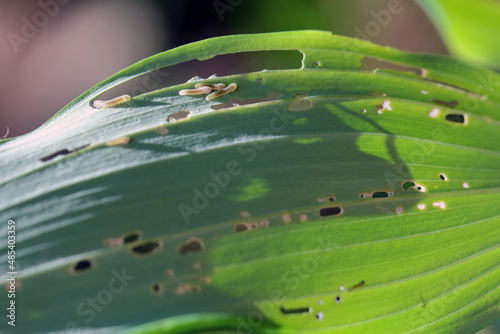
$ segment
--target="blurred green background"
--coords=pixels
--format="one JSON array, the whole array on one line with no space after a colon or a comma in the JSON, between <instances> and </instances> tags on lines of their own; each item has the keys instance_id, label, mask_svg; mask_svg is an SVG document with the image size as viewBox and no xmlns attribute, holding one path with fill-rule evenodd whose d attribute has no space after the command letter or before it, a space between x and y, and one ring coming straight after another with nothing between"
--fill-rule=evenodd
<instances>
[{"instance_id":1,"label":"blurred green background","mask_svg":"<svg viewBox=\"0 0 500 334\"><path fill-rule=\"evenodd\" d=\"M0 77L0 138L9 130L8 137L24 134L38 127L68 103L92 86L125 67L150 55L197 40L222 35L308 29L328 30L336 34L366 39L375 43L415 52L447 54L447 50L436 30L422 9L413 0L181 0L154 1L112 0L58 0L24 1L0 0ZM261 53L257 54L221 56L205 62L194 61L163 70L121 86L106 94L105 98L127 93L133 96L143 92L186 81L196 75L203 77L216 73L220 75L278 68L300 67L301 55L296 52ZM500 333L500 322L492 326L479 333Z\"/></svg>"}]
</instances>

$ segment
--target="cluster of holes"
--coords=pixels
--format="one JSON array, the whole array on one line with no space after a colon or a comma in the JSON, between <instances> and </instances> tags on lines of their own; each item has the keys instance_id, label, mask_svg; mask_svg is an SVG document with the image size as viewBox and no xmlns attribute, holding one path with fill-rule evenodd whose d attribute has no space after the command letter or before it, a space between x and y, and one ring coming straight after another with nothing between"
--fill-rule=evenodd
<instances>
[{"instance_id":1,"label":"cluster of holes","mask_svg":"<svg viewBox=\"0 0 500 334\"><path fill-rule=\"evenodd\" d=\"M193 253L197 253L203 251L205 247L203 240L200 239L196 237L190 237L184 242L180 245L178 249L178 253L181 255L187 255Z\"/></svg>"},{"instance_id":2,"label":"cluster of holes","mask_svg":"<svg viewBox=\"0 0 500 334\"><path fill-rule=\"evenodd\" d=\"M163 246L162 242L159 240L154 240L150 241L147 241L141 244L131 247L131 253L135 255L144 256L151 255L159 251Z\"/></svg>"},{"instance_id":3,"label":"cluster of holes","mask_svg":"<svg viewBox=\"0 0 500 334\"><path fill-rule=\"evenodd\" d=\"M372 198L386 198L394 196L394 192L392 191L376 191L378 192L368 193L360 193L359 196L361 199Z\"/></svg>"},{"instance_id":4,"label":"cluster of holes","mask_svg":"<svg viewBox=\"0 0 500 334\"><path fill-rule=\"evenodd\" d=\"M343 212L343 211L342 207L336 206L338 207L331 207L321 208L319 211L320 216L324 217L327 216L338 216L342 214Z\"/></svg>"},{"instance_id":5,"label":"cluster of holes","mask_svg":"<svg viewBox=\"0 0 500 334\"><path fill-rule=\"evenodd\" d=\"M318 203L322 203L326 201L325 200L329 202L334 202L336 200L335 196L331 195L329 195L325 197L317 197L316 199Z\"/></svg>"},{"instance_id":6,"label":"cluster of holes","mask_svg":"<svg viewBox=\"0 0 500 334\"><path fill-rule=\"evenodd\" d=\"M60 155L66 155L71 153L76 152L90 146L90 144L87 144L80 147L76 148L72 150L66 149L61 150L41 158L40 159L41 162L46 162L51 160L55 158Z\"/></svg>"},{"instance_id":7,"label":"cluster of holes","mask_svg":"<svg viewBox=\"0 0 500 334\"><path fill-rule=\"evenodd\" d=\"M254 222L246 223L238 223L234 225L233 230L236 232L242 232L249 231L255 229L259 227L265 227L269 226L269 221L267 220L262 220L258 223Z\"/></svg>"}]
</instances>

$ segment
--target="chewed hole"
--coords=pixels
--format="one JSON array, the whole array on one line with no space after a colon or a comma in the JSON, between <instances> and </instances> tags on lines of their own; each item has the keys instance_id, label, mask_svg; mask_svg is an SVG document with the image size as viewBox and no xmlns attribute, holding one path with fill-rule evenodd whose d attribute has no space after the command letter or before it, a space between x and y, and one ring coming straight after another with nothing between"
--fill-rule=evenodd
<instances>
[{"instance_id":1,"label":"chewed hole","mask_svg":"<svg viewBox=\"0 0 500 334\"><path fill-rule=\"evenodd\" d=\"M468 189L469 188L469 184L466 182L465 182L462 184L463 188Z\"/></svg>"},{"instance_id":2,"label":"chewed hole","mask_svg":"<svg viewBox=\"0 0 500 334\"><path fill-rule=\"evenodd\" d=\"M333 196L327 196L327 200L330 202L334 202L335 201L335 197Z\"/></svg>"},{"instance_id":3,"label":"chewed hole","mask_svg":"<svg viewBox=\"0 0 500 334\"><path fill-rule=\"evenodd\" d=\"M79 274L82 272L92 269L93 265L94 267L93 261L88 259L83 259L85 260L80 260L80 261L74 264L70 267L70 272L74 274Z\"/></svg>"},{"instance_id":4,"label":"chewed hole","mask_svg":"<svg viewBox=\"0 0 500 334\"><path fill-rule=\"evenodd\" d=\"M262 83L264 80L262 78L258 78L256 81L259 83Z\"/></svg>"},{"instance_id":5,"label":"chewed hole","mask_svg":"<svg viewBox=\"0 0 500 334\"><path fill-rule=\"evenodd\" d=\"M288 214L284 214L283 213L282 218L283 223L288 224L291 222L291 216Z\"/></svg>"},{"instance_id":6,"label":"chewed hole","mask_svg":"<svg viewBox=\"0 0 500 334\"><path fill-rule=\"evenodd\" d=\"M192 284L186 283L182 284L181 284L176 288L175 293L175 294L180 295L182 295L188 292L198 292L201 290L200 286Z\"/></svg>"},{"instance_id":7,"label":"chewed hole","mask_svg":"<svg viewBox=\"0 0 500 334\"><path fill-rule=\"evenodd\" d=\"M293 102L288 106L289 111L296 112L306 111L307 110L312 108L313 104L311 100L309 99L301 99L298 101Z\"/></svg>"},{"instance_id":8,"label":"chewed hole","mask_svg":"<svg viewBox=\"0 0 500 334\"><path fill-rule=\"evenodd\" d=\"M340 207L329 207L327 208L323 208L319 210L320 215L323 216L339 215L343 213L343 209Z\"/></svg>"},{"instance_id":9,"label":"chewed hole","mask_svg":"<svg viewBox=\"0 0 500 334\"><path fill-rule=\"evenodd\" d=\"M193 253L197 253L203 251L205 247L203 240L200 239L196 237L190 237L183 243L182 243L178 249L178 253L181 255L187 255Z\"/></svg>"},{"instance_id":10,"label":"chewed hole","mask_svg":"<svg viewBox=\"0 0 500 334\"><path fill-rule=\"evenodd\" d=\"M361 199L365 199L370 197L371 196L367 193L363 193L359 194L359 196Z\"/></svg>"},{"instance_id":11,"label":"chewed hole","mask_svg":"<svg viewBox=\"0 0 500 334\"><path fill-rule=\"evenodd\" d=\"M402 214L403 212L403 208L401 207L397 207L395 211L397 215L398 214Z\"/></svg>"},{"instance_id":12,"label":"chewed hole","mask_svg":"<svg viewBox=\"0 0 500 334\"><path fill-rule=\"evenodd\" d=\"M405 190L409 190L407 189L411 188L415 186L415 183L411 181L405 181L402 185L402 189Z\"/></svg>"},{"instance_id":13,"label":"chewed hole","mask_svg":"<svg viewBox=\"0 0 500 334\"><path fill-rule=\"evenodd\" d=\"M284 314L288 315L299 314L304 314L313 312L311 307L306 307L292 308L288 309L282 306L280 309L280 311Z\"/></svg>"},{"instance_id":14,"label":"chewed hole","mask_svg":"<svg viewBox=\"0 0 500 334\"><path fill-rule=\"evenodd\" d=\"M445 120L448 121L457 123L462 124L466 124L466 119L467 119L465 114L448 114L445 116Z\"/></svg>"},{"instance_id":15,"label":"chewed hole","mask_svg":"<svg viewBox=\"0 0 500 334\"><path fill-rule=\"evenodd\" d=\"M438 99L431 99L430 102L433 103L448 107L453 108L457 106L458 105L458 101L456 100L448 101L450 102L440 100Z\"/></svg>"},{"instance_id":16,"label":"chewed hole","mask_svg":"<svg viewBox=\"0 0 500 334\"><path fill-rule=\"evenodd\" d=\"M444 181L447 181L448 179L448 178L445 174L441 173L440 172L439 177L440 179Z\"/></svg>"},{"instance_id":17,"label":"chewed hole","mask_svg":"<svg viewBox=\"0 0 500 334\"><path fill-rule=\"evenodd\" d=\"M191 111L180 111L172 114L167 117L167 122L173 123L178 121L185 120L191 117L192 113Z\"/></svg>"},{"instance_id":18,"label":"chewed hole","mask_svg":"<svg viewBox=\"0 0 500 334\"><path fill-rule=\"evenodd\" d=\"M236 232L241 232L248 231L254 229L258 227L258 224L256 223L238 223L234 225L233 230Z\"/></svg>"},{"instance_id":19,"label":"chewed hole","mask_svg":"<svg viewBox=\"0 0 500 334\"><path fill-rule=\"evenodd\" d=\"M319 61L315 61L311 64L315 67L320 67L321 66L321 62Z\"/></svg>"},{"instance_id":20,"label":"chewed hole","mask_svg":"<svg viewBox=\"0 0 500 334\"><path fill-rule=\"evenodd\" d=\"M259 225L263 227L265 227L269 226L269 221L267 220L263 220L259 222Z\"/></svg>"},{"instance_id":21,"label":"chewed hole","mask_svg":"<svg viewBox=\"0 0 500 334\"><path fill-rule=\"evenodd\" d=\"M324 316L323 312L319 312L316 314L316 318L318 321L322 321L324 317Z\"/></svg>"},{"instance_id":22,"label":"chewed hole","mask_svg":"<svg viewBox=\"0 0 500 334\"><path fill-rule=\"evenodd\" d=\"M162 246L162 242L160 241L148 241L141 244L131 248L131 252L134 254L142 256L150 255L155 253L160 250Z\"/></svg>"},{"instance_id":23,"label":"chewed hole","mask_svg":"<svg viewBox=\"0 0 500 334\"><path fill-rule=\"evenodd\" d=\"M141 237L141 233L140 231L137 231L130 233L123 236L123 243L125 244L132 243L138 241Z\"/></svg>"},{"instance_id":24,"label":"chewed hole","mask_svg":"<svg viewBox=\"0 0 500 334\"><path fill-rule=\"evenodd\" d=\"M159 296L163 294L163 284L160 282L156 282L151 285L151 293L156 296Z\"/></svg>"},{"instance_id":25,"label":"chewed hole","mask_svg":"<svg viewBox=\"0 0 500 334\"><path fill-rule=\"evenodd\" d=\"M336 303L340 303L341 299L341 297L340 296L336 296L335 301Z\"/></svg>"},{"instance_id":26,"label":"chewed hole","mask_svg":"<svg viewBox=\"0 0 500 334\"><path fill-rule=\"evenodd\" d=\"M390 196L389 193L389 192L384 191L380 191L378 192L374 192L372 195L373 198L386 198Z\"/></svg>"}]
</instances>

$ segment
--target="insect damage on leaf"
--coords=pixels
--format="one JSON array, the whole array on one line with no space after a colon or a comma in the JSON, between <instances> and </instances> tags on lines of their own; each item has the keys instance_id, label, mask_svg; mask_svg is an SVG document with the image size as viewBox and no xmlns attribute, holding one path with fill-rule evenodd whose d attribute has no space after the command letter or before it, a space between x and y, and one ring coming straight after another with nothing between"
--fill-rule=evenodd
<instances>
[{"instance_id":1,"label":"insect damage on leaf","mask_svg":"<svg viewBox=\"0 0 500 334\"><path fill-rule=\"evenodd\" d=\"M95 108L96 109L101 109L113 107L128 101L132 98L128 95L124 95L108 100L104 101L100 100L95 100L90 103L91 107Z\"/></svg>"}]
</instances>

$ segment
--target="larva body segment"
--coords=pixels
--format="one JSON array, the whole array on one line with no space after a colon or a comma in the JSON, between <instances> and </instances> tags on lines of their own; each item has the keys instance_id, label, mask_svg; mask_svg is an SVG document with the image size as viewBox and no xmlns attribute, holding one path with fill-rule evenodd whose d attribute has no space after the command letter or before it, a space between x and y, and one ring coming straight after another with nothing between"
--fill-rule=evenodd
<instances>
[{"instance_id":1,"label":"larva body segment","mask_svg":"<svg viewBox=\"0 0 500 334\"><path fill-rule=\"evenodd\" d=\"M206 96L206 101L210 101L214 99L231 93L235 91L237 87L238 86L234 83L232 83L228 85L228 86L221 90L213 92Z\"/></svg>"},{"instance_id":2,"label":"larva body segment","mask_svg":"<svg viewBox=\"0 0 500 334\"><path fill-rule=\"evenodd\" d=\"M91 102L91 107L95 108L96 109L100 109L109 108L120 104L128 101L131 99L130 95L126 94L112 99L104 101L100 100L95 100Z\"/></svg>"},{"instance_id":3,"label":"larva body segment","mask_svg":"<svg viewBox=\"0 0 500 334\"><path fill-rule=\"evenodd\" d=\"M119 138L106 142L106 146L113 146L127 144L130 142L130 138L128 137L122 137L120 138Z\"/></svg>"},{"instance_id":4,"label":"larva body segment","mask_svg":"<svg viewBox=\"0 0 500 334\"><path fill-rule=\"evenodd\" d=\"M219 90L223 90L226 87L225 84L221 83L216 84L198 83L199 84L195 84L195 88L210 87L214 90L219 91Z\"/></svg>"},{"instance_id":5,"label":"larva body segment","mask_svg":"<svg viewBox=\"0 0 500 334\"><path fill-rule=\"evenodd\" d=\"M194 89L184 89L179 91L179 95L185 96L190 95L199 95L210 94L212 91L212 87L208 86L204 86Z\"/></svg>"}]
</instances>

